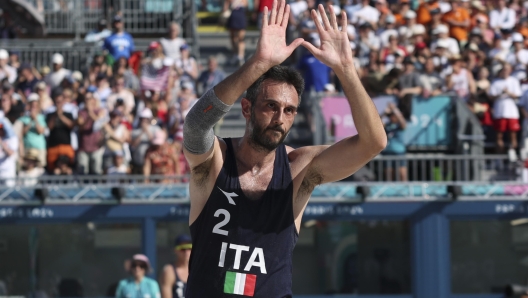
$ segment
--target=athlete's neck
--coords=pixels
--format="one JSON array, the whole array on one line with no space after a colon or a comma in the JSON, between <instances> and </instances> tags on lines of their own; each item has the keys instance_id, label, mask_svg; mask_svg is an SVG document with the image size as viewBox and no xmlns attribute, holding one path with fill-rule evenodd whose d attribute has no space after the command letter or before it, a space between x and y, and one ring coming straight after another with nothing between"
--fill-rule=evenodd
<instances>
[{"instance_id":1,"label":"athlete's neck","mask_svg":"<svg viewBox=\"0 0 528 298\"><path fill-rule=\"evenodd\" d=\"M265 150L257 150L250 142L249 137L243 136L245 137L233 139L233 146L235 149L235 155L237 160L243 168L250 170L255 174L254 171L259 172L262 167L269 165L273 165L275 158L275 154L276 150L269 151Z\"/></svg>"}]
</instances>

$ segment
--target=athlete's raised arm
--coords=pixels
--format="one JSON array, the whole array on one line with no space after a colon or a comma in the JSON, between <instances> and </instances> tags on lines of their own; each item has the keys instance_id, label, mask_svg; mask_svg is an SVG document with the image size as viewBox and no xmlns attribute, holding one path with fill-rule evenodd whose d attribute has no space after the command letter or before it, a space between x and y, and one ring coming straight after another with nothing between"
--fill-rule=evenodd
<instances>
[{"instance_id":1,"label":"athlete's raised arm","mask_svg":"<svg viewBox=\"0 0 528 298\"><path fill-rule=\"evenodd\" d=\"M316 58L332 68L342 83L344 92L348 100L357 129L358 135L346 138L327 148L321 147L309 165L305 177L317 177L311 180L315 185L340 180L351 175L382 151L386 147L387 138L379 115L375 106L362 85L355 68L351 49L347 33L347 17L344 11L340 30L332 5L330 8L330 21L326 15L323 6L319 4L319 9L323 24L319 22L316 11L312 10L311 14L320 36L321 42L320 49L305 41L303 44Z\"/></svg>"},{"instance_id":2,"label":"athlete's raised arm","mask_svg":"<svg viewBox=\"0 0 528 298\"><path fill-rule=\"evenodd\" d=\"M304 41L300 38L286 46L286 31L290 12L290 8L284 0L274 0L269 20L264 18L260 37L255 54L240 68L202 96L186 117L184 128L184 152L191 168L198 166L211 158L218 147L214 145L217 141L213 132L213 126L224 116L239 97L262 75L272 67L281 63L288 58L295 49ZM264 15L267 15L267 6L264 11Z\"/></svg>"}]
</instances>

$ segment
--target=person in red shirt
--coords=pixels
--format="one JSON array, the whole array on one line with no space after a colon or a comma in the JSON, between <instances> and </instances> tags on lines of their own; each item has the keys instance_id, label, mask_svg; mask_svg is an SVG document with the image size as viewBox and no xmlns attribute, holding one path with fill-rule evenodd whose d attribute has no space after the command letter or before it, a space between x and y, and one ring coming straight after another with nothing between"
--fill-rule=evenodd
<instances>
[{"instance_id":1,"label":"person in red shirt","mask_svg":"<svg viewBox=\"0 0 528 298\"><path fill-rule=\"evenodd\" d=\"M266 7L268 8L268 12L270 12L272 8L273 0L254 0L254 7L256 8L257 16L257 25L259 29L261 28L262 24L262 22L264 7Z\"/></svg>"}]
</instances>

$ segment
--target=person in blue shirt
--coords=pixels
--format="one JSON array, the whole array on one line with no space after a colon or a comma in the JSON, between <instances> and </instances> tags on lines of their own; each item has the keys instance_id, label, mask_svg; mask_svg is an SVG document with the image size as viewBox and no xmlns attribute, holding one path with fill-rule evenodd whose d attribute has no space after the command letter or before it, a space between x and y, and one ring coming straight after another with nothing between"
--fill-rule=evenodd
<instances>
[{"instance_id":1,"label":"person in blue shirt","mask_svg":"<svg viewBox=\"0 0 528 298\"><path fill-rule=\"evenodd\" d=\"M134 43L132 36L128 33L124 31L124 25L122 21L122 17L120 15L116 15L113 21L113 25L115 29L115 32L104 40L103 49L108 51L108 52L114 59L114 61L122 57L129 59L131 55L135 48Z\"/></svg>"},{"instance_id":2,"label":"person in blue shirt","mask_svg":"<svg viewBox=\"0 0 528 298\"><path fill-rule=\"evenodd\" d=\"M155 280L145 276L151 269L150 263L148 257L142 254L137 254L133 256L130 270L132 277L121 280L118 285L115 296L117 298L160 298L161 296L159 285Z\"/></svg>"},{"instance_id":3,"label":"person in blue shirt","mask_svg":"<svg viewBox=\"0 0 528 298\"><path fill-rule=\"evenodd\" d=\"M389 120L384 127L387 134L387 147L380 153L387 156L387 155L399 157L403 157L406 153L406 146L404 140L404 131L406 127L406 121L401 112L394 103L389 103L388 107L387 107L383 116L387 116ZM405 159L385 162L385 176L387 181L397 180L402 181L407 181L407 165ZM394 164L396 164L398 171L397 175L394 175Z\"/></svg>"},{"instance_id":4,"label":"person in blue shirt","mask_svg":"<svg viewBox=\"0 0 528 298\"><path fill-rule=\"evenodd\" d=\"M330 84L330 75L331 69L319 60L312 54L308 51L306 51L306 54L302 56L298 64L297 68L302 74L305 81L305 92L310 92L312 89L316 92L320 92L325 91L325 85ZM320 47L320 39L312 39L311 42L313 46Z\"/></svg>"}]
</instances>

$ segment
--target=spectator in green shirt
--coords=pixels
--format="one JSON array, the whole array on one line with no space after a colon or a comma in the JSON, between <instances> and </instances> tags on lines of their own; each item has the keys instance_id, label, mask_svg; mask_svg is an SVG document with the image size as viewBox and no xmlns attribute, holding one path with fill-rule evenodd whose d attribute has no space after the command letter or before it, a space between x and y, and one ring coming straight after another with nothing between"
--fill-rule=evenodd
<instances>
[{"instance_id":1,"label":"spectator in green shirt","mask_svg":"<svg viewBox=\"0 0 528 298\"><path fill-rule=\"evenodd\" d=\"M24 150L26 151L34 149L38 151L39 161L41 166L46 166L46 139L45 134L47 127L45 116L41 112L39 101L39 96L35 93L31 93L28 98L29 111L19 119L24 124L23 133Z\"/></svg>"}]
</instances>

